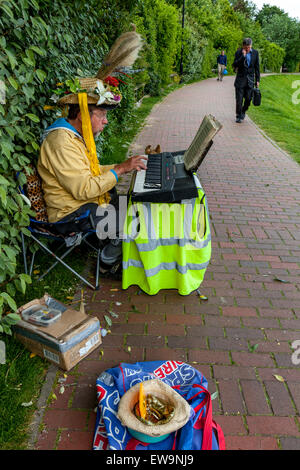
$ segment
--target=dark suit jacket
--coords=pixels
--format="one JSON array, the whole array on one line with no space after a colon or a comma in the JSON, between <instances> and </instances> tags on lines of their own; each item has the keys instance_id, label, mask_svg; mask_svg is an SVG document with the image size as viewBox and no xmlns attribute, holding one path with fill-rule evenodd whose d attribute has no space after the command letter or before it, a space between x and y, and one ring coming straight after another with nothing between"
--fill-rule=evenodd
<instances>
[{"instance_id":1,"label":"dark suit jacket","mask_svg":"<svg viewBox=\"0 0 300 470\"><path fill-rule=\"evenodd\" d=\"M260 74L259 55L257 50L252 49L251 62L248 68L246 57L245 58L242 52L242 49L238 49L235 54L234 62L233 63L233 67L237 72L234 84L235 87L243 87L247 86L252 89L256 83L260 81Z\"/></svg>"}]
</instances>

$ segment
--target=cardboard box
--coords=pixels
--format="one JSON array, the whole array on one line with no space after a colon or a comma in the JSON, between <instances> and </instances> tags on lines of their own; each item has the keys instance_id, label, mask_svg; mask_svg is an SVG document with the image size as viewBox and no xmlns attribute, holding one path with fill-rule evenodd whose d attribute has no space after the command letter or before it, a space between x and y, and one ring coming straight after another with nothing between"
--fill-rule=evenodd
<instances>
[{"instance_id":1,"label":"cardboard box","mask_svg":"<svg viewBox=\"0 0 300 470\"><path fill-rule=\"evenodd\" d=\"M35 305L40 304L46 307L50 305L54 305L56 309L60 309L62 313L61 317L54 323L47 326L40 326L32 324L27 321L21 320L13 327L16 337L19 340L32 352L42 357L47 359L62 369L67 371L74 367L81 360L88 355L102 343L101 338L99 319L89 316L79 311L69 308L60 302L46 294L43 298L34 300L24 305L17 310L20 315L23 310Z\"/></svg>"}]
</instances>

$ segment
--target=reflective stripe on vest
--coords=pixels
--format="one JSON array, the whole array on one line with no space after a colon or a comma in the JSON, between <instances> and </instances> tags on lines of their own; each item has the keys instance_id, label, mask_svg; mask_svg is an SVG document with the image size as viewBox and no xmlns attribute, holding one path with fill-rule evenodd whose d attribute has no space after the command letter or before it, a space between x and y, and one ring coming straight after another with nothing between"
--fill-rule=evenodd
<instances>
[{"instance_id":1,"label":"reflective stripe on vest","mask_svg":"<svg viewBox=\"0 0 300 470\"><path fill-rule=\"evenodd\" d=\"M200 264L189 263L182 266L178 264L178 263L174 261L169 263L163 262L158 265L154 268L149 269L145 269L143 263L140 261L131 259L127 262L123 262L123 269L128 269L129 267L133 267L140 268L144 269L146 276L149 277L153 276L160 272L160 270L171 270L175 269L181 274L186 274L190 270L199 270L206 269L210 261Z\"/></svg>"}]
</instances>

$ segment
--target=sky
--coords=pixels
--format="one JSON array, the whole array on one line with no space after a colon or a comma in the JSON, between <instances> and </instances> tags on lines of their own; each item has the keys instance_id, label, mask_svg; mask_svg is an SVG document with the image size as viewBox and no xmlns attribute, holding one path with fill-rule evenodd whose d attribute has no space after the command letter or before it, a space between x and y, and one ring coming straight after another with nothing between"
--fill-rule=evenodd
<instances>
[{"instance_id":1,"label":"sky","mask_svg":"<svg viewBox=\"0 0 300 470\"><path fill-rule=\"evenodd\" d=\"M300 1L298 0L252 0L254 4L259 8L257 9L261 9L264 3L269 5L276 6L285 11L292 18L296 18L300 21Z\"/></svg>"}]
</instances>

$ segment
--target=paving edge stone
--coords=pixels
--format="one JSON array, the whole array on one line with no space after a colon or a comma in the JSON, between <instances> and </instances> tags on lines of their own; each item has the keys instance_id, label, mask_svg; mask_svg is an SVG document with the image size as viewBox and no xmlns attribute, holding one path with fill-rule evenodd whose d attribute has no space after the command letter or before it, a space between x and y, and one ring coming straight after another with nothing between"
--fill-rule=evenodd
<instances>
[{"instance_id":1,"label":"paving edge stone","mask_svg":"<svg viewBox=\"0 0 300 470\"><path fill-rule=\"evenodd\" d=\"M29 426L29 438L27 442L27 449L33 450L37 441L39 432L40 432L40 427L48 398L53 388L54 383L56 379L57 373L59 369L54 364L50 364L46 374L45 381L42 387L38 400L36 404L37 409L34 414L31 422Z\"/></svg>"}]
</instances>

